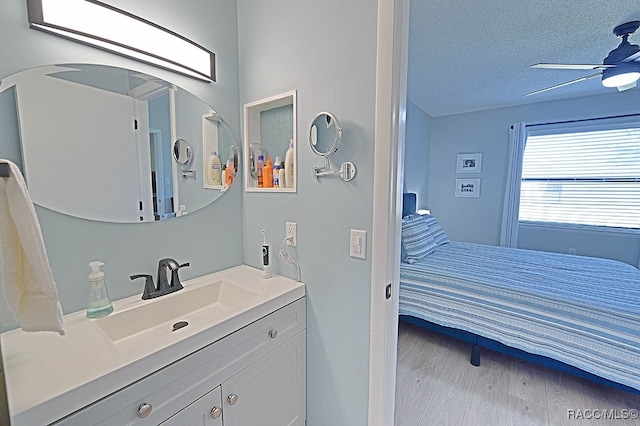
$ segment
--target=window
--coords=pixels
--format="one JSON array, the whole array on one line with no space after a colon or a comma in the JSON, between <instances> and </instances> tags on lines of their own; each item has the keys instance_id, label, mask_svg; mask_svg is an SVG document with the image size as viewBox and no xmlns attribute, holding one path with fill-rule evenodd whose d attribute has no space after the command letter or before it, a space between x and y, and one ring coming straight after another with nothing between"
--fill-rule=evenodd
<instances>
[{"instance_id":1,"label":"window","mask_svg":"<svg viewBox=\"0 0 640 426\"><path fill-rule=\"evenodd\" d=\"M519 221L571 224L640 229L640 121L635 122L603 119L560 125L540 125L529 128L523 157Z\"/></svg>"}]
</instances>

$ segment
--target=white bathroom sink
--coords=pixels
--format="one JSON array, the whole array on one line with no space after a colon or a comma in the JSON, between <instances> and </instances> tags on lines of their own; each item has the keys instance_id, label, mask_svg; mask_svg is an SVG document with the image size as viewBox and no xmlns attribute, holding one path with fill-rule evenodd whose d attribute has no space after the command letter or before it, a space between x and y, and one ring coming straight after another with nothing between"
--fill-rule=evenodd
<instances>
[{"instance_id":1,"label":"white bathroom sink","mask_svg":"<svg viewBox=\"0 0 640 426\"><path fill-rule=\"evenodd\" d=\"M149 339L159 339L170 334L184 332L189 328L207 326L203 322L212 320L217 313L228 311L257 297L258 293L230 281L223 279L196 287L186 287L182 290L142 302L127 309L115 312L108 316L94 320L95 324L109 341L121 349L125 349L149 342Z\"/></svg>"}]
</instances>

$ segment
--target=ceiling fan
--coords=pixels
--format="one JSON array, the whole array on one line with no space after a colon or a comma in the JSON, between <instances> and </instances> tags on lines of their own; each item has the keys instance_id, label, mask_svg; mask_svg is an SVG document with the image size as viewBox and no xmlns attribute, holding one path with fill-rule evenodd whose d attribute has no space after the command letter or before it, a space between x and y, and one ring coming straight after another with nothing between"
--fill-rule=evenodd
<instances>
[{"instance_id":1,"label":"ceiling fan","mask_svg":"<svg viewBox=\"0 0 640 426\"><path fill-rule=\"evenodd\" d=\"M617 36L622 38L620 45L611 51L601 64L565 64L543 63L531 65L532 68L553 69L584 70L597 70L600 72L525 94L524 96L530 96L583 81L602 76L602 84L606 87L616 87L620 92L635 87L640 76L640 46L628 43L628 39L640 26L640 21L632 21L616 26L612 32Z\"/></svg>"}]
</instances>

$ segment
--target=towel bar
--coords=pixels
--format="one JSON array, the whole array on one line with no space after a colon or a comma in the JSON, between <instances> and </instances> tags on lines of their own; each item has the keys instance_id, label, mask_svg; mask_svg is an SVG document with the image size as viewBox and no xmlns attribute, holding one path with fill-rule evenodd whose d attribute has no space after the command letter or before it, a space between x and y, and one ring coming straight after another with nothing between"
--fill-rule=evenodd
<instances>
[{"instance_id":1,"label":"towel bar","mask_svg":"<svg viewBox=\"0 0 640 426\"><path fill-rule=\"evenodd\" d=\"M0 177L10 177L10 168L8 163L0 162Z\"/></svg>"}]
</instances>

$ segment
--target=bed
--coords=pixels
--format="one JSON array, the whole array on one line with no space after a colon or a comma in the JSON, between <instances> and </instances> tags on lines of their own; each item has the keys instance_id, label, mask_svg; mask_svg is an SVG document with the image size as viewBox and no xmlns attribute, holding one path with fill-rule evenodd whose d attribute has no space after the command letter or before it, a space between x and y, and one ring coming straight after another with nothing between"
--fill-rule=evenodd
<instances>
[{"instance_id":1,"label":"bed","mask_svg":"<svg viewBox=\"0 0 640 426\"><path fill-rule=\"evenodd\" d=\"M406 208L402 231L402 259L400 271L399 313L402 320L471 342L471 363L480 365L480 347L493 349L628 391L640 395L640 271L632 266L611 260L450 241L434 217L415 214L415 197L405 196Z\"/></svg>"}]
</instances>

